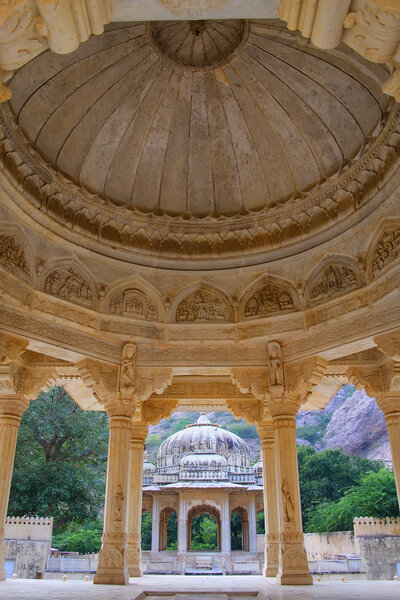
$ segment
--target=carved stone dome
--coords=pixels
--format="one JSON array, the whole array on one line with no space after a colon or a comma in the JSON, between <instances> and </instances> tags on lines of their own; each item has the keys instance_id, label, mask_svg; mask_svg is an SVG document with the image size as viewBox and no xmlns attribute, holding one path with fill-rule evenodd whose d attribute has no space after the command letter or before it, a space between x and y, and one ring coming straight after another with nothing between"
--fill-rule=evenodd
<instances>
[{"instance_id":1,"label":"carved stone dome","mask_svg":"<svg viewBox=\"0 0 400 600\"><path fill-rule=\"evenodd\" d=\"M73 54L63 56L45 52L17 71L9 84L14 95L3 110L3 127L22 156L17 164L27 163L32 173L26 195L42 208L32 215L64 237L73 228L76 242L100 251L145 264L154 264L154 257L184 267L186 257L192 270L194 260L223 259L238 256L241 264L254 264L268 251L281 254L296 252L294 243L316 234L329 236L334 222L343 230L353 222L350 217L358 206L349 198L358 185L358 204L362 195L360 169L370 173L378 164L380 178L386 167L375 155L382 152L391 128L387 125L390 102L379 87L387 74L383 66L370 64L344 46L329 52L321 52L274 21L229 21L128 23L110 25L102 37L92 37ZM216 260L207 262L207 268L218 268Z\"/></svg>"}]
</instances>

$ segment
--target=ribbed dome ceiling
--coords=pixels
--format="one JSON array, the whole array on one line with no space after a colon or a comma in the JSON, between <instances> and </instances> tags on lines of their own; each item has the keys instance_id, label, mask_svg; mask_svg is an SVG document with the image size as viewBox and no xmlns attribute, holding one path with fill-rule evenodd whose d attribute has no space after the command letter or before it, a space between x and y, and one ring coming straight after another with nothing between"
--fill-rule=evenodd
<instances>
[{"instance_id":1,"label":"ribbed dome ceiling","mask_svg":"<svg viewBox=\"0 0 400 600\"><path fill-rule=\"evenodd\" d=\"M379 129L388 101L380 91L381 66L368 66L348 50L323 53L281 29L275 23L234 21L232 27L211 22L204 25L175 23L113 25L100 38L93 37L72 55L61 56L46 52L16 73L11 83L13 94L11 106L21 128L47 162L88 191L141 212L176 217L205 219L260 211L300 197L343 169L348 162L359 156L370 136Z\"/></svg>"}]
</instances>

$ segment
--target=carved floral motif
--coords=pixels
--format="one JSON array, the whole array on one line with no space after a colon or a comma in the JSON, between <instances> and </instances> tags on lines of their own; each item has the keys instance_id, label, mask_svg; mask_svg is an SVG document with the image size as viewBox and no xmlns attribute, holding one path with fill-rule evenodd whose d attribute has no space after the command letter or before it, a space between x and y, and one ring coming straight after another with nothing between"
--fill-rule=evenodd
<instances>
[{"instance_id":1,"label":"carved floral motif","mask_svg":"<svg viewBox=\"0 0 400 600\"><path fill-rule=\"evenodd\" d=\"M159 312L157 307L142 291L135 289L131 289L123 292L112 297L109 303L109 312L113 314L120 315L129 316L137 318L142 318L150 320L159 320Z\"/></svg>"},{"instance_id":2,"label":"carved floral motif","mask_svg":"<svg viewBox=\"0 0 400 600\"><path fill-rule=\"evenodd\" d=\"M181 301L176 310L176 322L188 322L223 321L228 321L228 311L226 306L221 299L211 292L204 290L198 290Z\"/></svg>"},{"instance_id":3,"label":"carved floral motif","mask_svg":"<svg viewBox=\"0 0 400 600\"><path fill-rule=\"evenodd\" d=\"M382 236L374 253L372 261L372 272L374 279L384 267L397 259L400 255L400 228L392 231L385 231Z\"/></svg>"},{"instance_id":4,"label":"carved floral motif","mask_svg":"<svg viewBox=\"0 0 400 600\"><path fill-rule=\"evenodd\" d=\"M244 311L244 318L251 318L255 316L264 316L273 312L288 311L294 310L294 303L290 294L286 291L278 287L271 284L267 284L258 290L247 300Z\"/></svg>"},{"instance_id":5,"label":"carved floral motif","mask_svg":"<svg viewBox=\"0 0 400 600\"><path fill-rule=\"evenodd\" d=\"M325 301L334 297L350 291L358 286L357 276L351 268L342 264L331 264L327 266L317 278L313 284L310 294L310 304L314 304Z\"/></svg>"},{"instance_id":6,"label":"carved floral motif","mask_svg":"<svg viewBox=\"0 0 400 600\"><path fill-rule=\"evenodd\" d=\"M0 237L0 262L4 267L13 272L22 276L29 276L30 272L29 266L27 262L23 248L19 244L12 236L2 234Z\"/></svg>"},{"instance_id":7,"label":"carved floral motif","mask_svg":"<svg viewBox=\"0 0 400 600\"><path fill-rule=\"evenodd\" d=\"M59 267L49 273L45 281L44 288L45 292L82 305L92 307L93 303L93 296L91 287L87 280L73 267Z\"/></svg>"}]
</instances>

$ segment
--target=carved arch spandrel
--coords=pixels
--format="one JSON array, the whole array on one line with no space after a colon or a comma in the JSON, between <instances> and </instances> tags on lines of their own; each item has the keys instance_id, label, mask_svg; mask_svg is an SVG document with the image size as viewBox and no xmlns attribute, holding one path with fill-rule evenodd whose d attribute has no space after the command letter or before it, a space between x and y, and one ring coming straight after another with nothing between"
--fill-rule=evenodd
<instances>
[{"instance_id":1,"label":"carved arch spandrel","mask_svg":"<svg viewBox=\"0 0 400 600\"><path fill-rule=\"evenodd\" d=\"M308 278L304 291L304 301L306 307L311 307L341 296L359 288L364 284L365 280L362 272L354 260L348 256L327 256L312 270Z\"/></svg>"},{"instance_id":2,"label":"carved arch spandrel","mask_svg":"<svg viewBox=\"0 0 400 600\"><path fill-rule=\"evenodd\" d=\"M172 320L179 323L229 322L234 322L234 313L232 305L227 295L221 290L207 283L197 282L181 290L174 299L171 305L171 312Z\"/></svg>"},{"instance_id":3,"label":"carved arch spandrel","mask_svg":"<svg viewBox=\"0 0 400 600\"><path fill-rule=\"evenodd\" d=\"M24 235L18 226L7 224L3 224L0 228L0 266L10 272L15 276L30 281L34 278L34 262L32 250L29 245Z\"/></svg>"},{"instance_id":4,"label":"carved arch spandrel","mask_svg":"<svg viewBox=\"0 0 400 600\"><path fill-rule=\"evenodd\" d=\"M397 219L386 219L380 224L372 237L372 241L367 252L367 270L368 280L372 281L376 279L383 273L387 271L399 261L400 255L400 221Z\"/></svg>"},{"instance_id":5,"label":"carved arch spandrel","mask_svg":"<svg viewBox=\"0 0 400 600\"><path fill-rule=\"evenodd\" d=\"M262 318L271 314L280 314L290 312L294 312L300 309L300 301L297 293L295 289L288 281L269 275L263 275L251 284L243 293L239 301L238 320Z\"/></svg>"},{"instance_id":6,"label":"carved arch spandrel","mask_svg":"<svg viewBox=\"0 0 400 600\"><path fill-rule=\"evenodd\" d=\"M40 287L45 293L76 304L92 309L96 308L98 303L98 299L96 287L92 277L86 268L75 260L70 258L58 259L49 264L42 274L39 283Z\"/></svg>"},{"instance_id":7,"label":"carved arch spandrel","mask_svg":"<svg viewBox=\"0 0 400 600\"><path fill-rule=\"evenodd\" d=\"M103 312L121 316L153 321L161 321L165 320L165 311L162 300L153 287L149 284L140 278L135 278L122 281L112 286L106 295L102 304L102 308Z\"/></svg>"}]
</instances>

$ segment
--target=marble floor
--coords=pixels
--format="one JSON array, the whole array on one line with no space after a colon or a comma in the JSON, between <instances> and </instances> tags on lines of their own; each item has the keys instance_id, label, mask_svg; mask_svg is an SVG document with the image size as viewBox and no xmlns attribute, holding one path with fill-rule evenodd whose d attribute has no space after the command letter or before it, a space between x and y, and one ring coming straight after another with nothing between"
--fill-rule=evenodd
<instances>
[{"instance_id":1,"label":"marble floor","mask_svg":"<svg viewBox=\"0 0 400 600\"><path fill-rule=\"evenodd\" d=\"M393 581L329 582L317 582L312 586L277 586L272 579L267 579L260 576L226 576L222 577L202 576L158 576L148 575L140 578L132 578L128 586L104 586L94 585L90 582L67 580L7 580L0 583L0 600L156 600L159 596L163 600L253 600L301 600L309 599L324 600L400 600L400 582Z\"/></svg>"}]
</instances>

